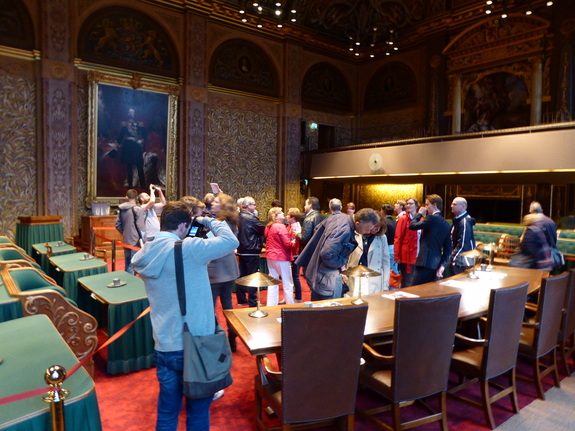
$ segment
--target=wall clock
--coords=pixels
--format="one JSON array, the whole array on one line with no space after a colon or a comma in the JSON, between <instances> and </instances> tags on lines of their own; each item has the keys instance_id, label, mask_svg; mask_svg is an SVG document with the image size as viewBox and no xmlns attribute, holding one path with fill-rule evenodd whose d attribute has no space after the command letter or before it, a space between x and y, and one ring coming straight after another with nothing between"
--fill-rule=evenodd
<instances>
[{"instance_id":1,"label":"wall clock","mask_svg":"<svg viewBox=\"0 0 575 431\"><path fill-rule=\"evenodd\" d=\"M376 171L380 169L382 166L383 159L380 153L373 153L369 158L368 162L369 166L372 171Z\"/></svg>"}]
</instances>

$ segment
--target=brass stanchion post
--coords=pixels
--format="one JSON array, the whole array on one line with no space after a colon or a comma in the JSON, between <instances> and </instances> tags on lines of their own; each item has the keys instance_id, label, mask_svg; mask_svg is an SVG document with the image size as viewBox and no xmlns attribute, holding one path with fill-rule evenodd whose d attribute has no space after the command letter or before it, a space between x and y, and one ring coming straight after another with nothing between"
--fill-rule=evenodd
<instances>
[{"instance_id":1,"label":"brass stanchion post","mask_svg":"<svg viewBox=\"0 0 575 431\"><path fill-rule=\"evenodd\" d=\"M66 377L66 369L59 365L54 365L46 370L44 378L47 384L48 384L53 388L42 397L43 401L50 403L52 431L65 431L64 405L64 401L69 394L68 390L61 388L62 383Z\"/></svg>"},{"instance_id":2,"label":"brass stanchion post","mask_svg":"<svg viewBox=\"0 0 575 431\"><path fill-rule=\"evenodd\" d=\"M112 258L112 271L115 271L116 269L116 241L114 238L112 241L111 260Z\"/></svg>"}]
</instances>

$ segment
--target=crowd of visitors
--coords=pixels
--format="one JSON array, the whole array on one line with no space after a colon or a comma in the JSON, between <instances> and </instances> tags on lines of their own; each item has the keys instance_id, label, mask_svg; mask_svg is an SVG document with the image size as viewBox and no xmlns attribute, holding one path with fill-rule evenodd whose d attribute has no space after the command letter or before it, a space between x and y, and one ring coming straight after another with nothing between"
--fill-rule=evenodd
<instances>
[{"instance_id":1,"label":"crowd of visitors","mask_svg":"<svg viewBox=\"0 0 575 431\"><path fill-rule=\"evenodd\" d=\"M155 357L160 390L158 405L158 429L175 429L182 404L182 336L183 318L179 310L175 282L174 243L181 239L184 260L186 299L192 312L185 317L191 331L198 335L213 333L216 323L214 310L218 297L224 310L233 308L231 292L235 289L238 306L256 307L257 301L256 288L235 284L237 278L253 274L266 266L269 275L281 281L282 290L277 286L268 286L266 306L302 302L302 276L310 288L312 301L375 293L430 282L445 276L458 274L476 263L465 254L476 247L473 231L475 220L468 214L466 198L456 197L451 204L452 219L451 224L442 216L443 199L435 194L427 195L422 207L414 196L381 205L381 209L363 208L357 210L353 202L348 202L343 213L341 200L334 198L329 201L330 214L320 213L320 201L312 196L305 200L303 213L297 208L290 208L285 212L280 201L274 199L267 214L267 224L260 223L255 198L248 196L236 200L223 192L207 195L202 199L186 195L176 202L167 202L161 190L152 185L149 194L128 190L126 203L120 205L116 226L124 237L127 271L134 270L144 280L151 307L151 317L155 346ZM543 215L540 205L535 201L525 221L527 226L520 247L524 254L533 253L532 267L542 268L549 258L542 243L556 236L556 227L551 219ZM199 400L186 400L187 424L194 424L195 429L209 429L209 405L222 394ZM361 265L380 275L367 277L347 276L348 270ZM228 338L232 352L236 350L236 332L228 327ZM261 267L262 249L267 263Z\"/></svg>"}]
</instances>

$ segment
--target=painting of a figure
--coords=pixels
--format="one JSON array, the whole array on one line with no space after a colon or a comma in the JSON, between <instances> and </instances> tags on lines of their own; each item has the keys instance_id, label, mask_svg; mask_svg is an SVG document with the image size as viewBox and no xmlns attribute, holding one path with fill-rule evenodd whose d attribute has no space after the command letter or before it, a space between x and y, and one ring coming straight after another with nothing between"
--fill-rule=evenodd
<instances>
[{"instance_id":1,"label":"painting of a figure","mask_svg":"<svg viewBox=\"0 0 575 431\"><path fill-rule=\"evenodd\" d=\"M97 96L97 143L96 192L97 196L123 197L127 189L134 188L139 191L146 191L151 184L166 187L166 165L168 130L168 95L144 90L99 84Z\"/></svg>"},{"instance_id":2,"label":"painting of a figure","mask_svg":"<svg viewBox=\"0 0 575 431\"><path fill-rule=\"evenodd\" d=\"M488 75L469 87L465 100L465 122L464 131L469 132L477 132L510 128L528 126L530 112L527 102L529 95L524 81L518 76L505 72L499 72Z\"/></svg>"}]
</instances>

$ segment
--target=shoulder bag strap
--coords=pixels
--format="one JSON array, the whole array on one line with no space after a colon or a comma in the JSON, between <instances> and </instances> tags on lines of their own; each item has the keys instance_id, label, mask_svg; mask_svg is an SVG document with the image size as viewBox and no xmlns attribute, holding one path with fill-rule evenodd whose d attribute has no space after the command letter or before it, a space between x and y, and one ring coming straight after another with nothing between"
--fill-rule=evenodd
<instances>
[{"instance_id":1,"label":"shoulder bag strap","mask_svg":"<svg viewBox=\"0 0 575 431\"><path fill-rule=\"evenodd\" d=\"M143 246L142 239L142 235L139 228L138 229L137 219L137 215L134 208L136 207L131 207L132 212L133 216L133 220L136 231L138 233L139 241L138 240L139 244L137 244L141 247Z\"/></svg>"},{"instance_id":2,"label":"shoulder bag strap","mask_svg":"<svg viewBox=\"0 0 575 431\"><path fill-rule=\"evenodd\" d=\"M183 259L182 248L182 240L175 241L174 247L175 267L177 288L178 292L178 297L181 313L182 315L186 316L186 301L184 273Z\"/></svg>"}]
</instances>

